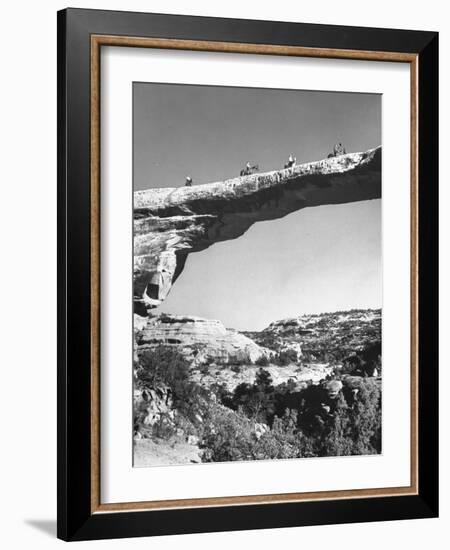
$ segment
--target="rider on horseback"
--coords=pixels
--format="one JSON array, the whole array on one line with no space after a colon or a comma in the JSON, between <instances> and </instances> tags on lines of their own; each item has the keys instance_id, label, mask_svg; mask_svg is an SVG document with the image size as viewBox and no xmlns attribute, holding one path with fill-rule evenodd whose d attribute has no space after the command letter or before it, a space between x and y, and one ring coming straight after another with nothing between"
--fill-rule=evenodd
<instances>
[{"instance_id":1,"label":"rider on horseback","mask_svg":"<svg viewBox=\"0 0 450 550\"><path fill-rule=\"evenodd\" d=\"M259 168L257 164L252 166L250 162L247 162L245 168L240 171L240 176L245 176L250 175L257 171L258 171Z\"/></svg>"},{"instance_id":2,"label":"rider on horseback","mask_svg":"<svg viewBox=\"0 0 450 550\"><path fill-rule=\"evenodd\" d=\"M291 154L290 153L288 160L288 161L284 166L284 168L290 168L296 165L296 157L295 157Z\"/></svg>"}]
</instances>

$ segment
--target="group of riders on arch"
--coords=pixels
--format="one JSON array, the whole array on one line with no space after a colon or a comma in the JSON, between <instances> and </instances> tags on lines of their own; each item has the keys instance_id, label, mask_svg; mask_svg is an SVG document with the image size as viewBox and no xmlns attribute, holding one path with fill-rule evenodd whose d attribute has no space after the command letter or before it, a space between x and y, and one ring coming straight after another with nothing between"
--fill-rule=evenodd
<instances>
[{"instance_id":1,"label":"group of riders on arch","mask_svg":"<svg viewBox=\"0 0 450 550\"><path fill-rule=\"evenodd\" d=\"M250 162L247 162L244 168L240 172L240 176L245 176L250 175L259 171L259 165L257 164L252 165ZM331 158L346 154L346 148L339 142L334 145L332 152L329 154L327 158ZM284 165L285 169L291 168L295 166L297 162L296 157L290 154L287 161ZM191 187L193 183L191 176L186 176L185 186Z\"/></svg>"}]
</instances>

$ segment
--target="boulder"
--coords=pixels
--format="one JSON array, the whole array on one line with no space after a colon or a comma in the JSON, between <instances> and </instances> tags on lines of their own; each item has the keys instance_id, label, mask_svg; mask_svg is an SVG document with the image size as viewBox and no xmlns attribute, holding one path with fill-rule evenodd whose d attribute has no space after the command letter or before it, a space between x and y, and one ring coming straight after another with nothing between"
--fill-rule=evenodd
<instances>
[{"instance_id":1,"label":"boulder","mask_svg":"<svg viewBox=\"0 0 450 550\"><path fill-rule=\"evenodd\" d=\"M144 389L134 388L134 408L135 424L152 427L163 417L169 422L173 422L174 416L172 393L169 388L163 386L159 387Z\"/></svg>"},{"instance_id":2,"label":"boulder","mask_svg":"<svg viewBox=\"0 0 450 550\"><path fill-rule=\"evenodd\" d=\"M339 380L331 380L324 383L323 386L327 394L329 399L336 399L338 396L343 387L343 383Z\"/></svg>"}]
</instances>

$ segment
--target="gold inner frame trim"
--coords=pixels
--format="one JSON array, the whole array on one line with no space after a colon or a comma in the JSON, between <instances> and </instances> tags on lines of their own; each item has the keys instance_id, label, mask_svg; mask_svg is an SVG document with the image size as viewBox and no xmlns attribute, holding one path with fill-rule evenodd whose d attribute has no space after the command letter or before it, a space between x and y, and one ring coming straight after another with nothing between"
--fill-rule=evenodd
<instances>
[{"instance_id":1,"label":"gold inner frame trim","mask_svg":"<svg viewBox=\"0 0 450 550\"><path fill-rule=\"evenodd\" d=\"M418 191L418 55L409 53L336 49L226 42L134 37L109 35L91 35L90 98L91 126L90 130L91 226L91 513L209 507L331 500L413 495L418 493ZM410 67L411 190L410 207L411 241L410 245L411 261L410 272L411 294L411 424L410 485L403 487L373 488L349 490L219 497L189 499L110 503L101 503L100 492L100 335L100 245L100 91L101 87L100 54L102 46L153 48L214 52L362 60L408 63Z\"/></svg>"}]
</instances>

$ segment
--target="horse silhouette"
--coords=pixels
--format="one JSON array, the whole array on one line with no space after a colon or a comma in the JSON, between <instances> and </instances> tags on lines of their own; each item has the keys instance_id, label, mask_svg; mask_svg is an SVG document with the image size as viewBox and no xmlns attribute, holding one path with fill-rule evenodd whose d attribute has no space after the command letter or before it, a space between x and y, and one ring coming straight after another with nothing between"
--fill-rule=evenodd
<instances>
[{"instance_id":1,"label":"horse silhouette","mask_svg":"<svg viewBox=\"0 0 450 550\"><path fill-rule=\"evenodd\" d=\"M259 165L257 164L253 165L249 166L251 167L246 167L240 171L240 176L243 176L250 175L259 170Z\"/></svg>"}]
</instances>

